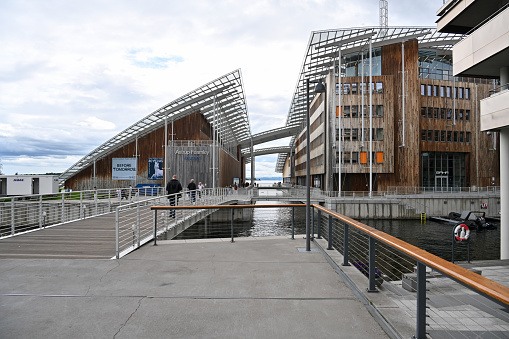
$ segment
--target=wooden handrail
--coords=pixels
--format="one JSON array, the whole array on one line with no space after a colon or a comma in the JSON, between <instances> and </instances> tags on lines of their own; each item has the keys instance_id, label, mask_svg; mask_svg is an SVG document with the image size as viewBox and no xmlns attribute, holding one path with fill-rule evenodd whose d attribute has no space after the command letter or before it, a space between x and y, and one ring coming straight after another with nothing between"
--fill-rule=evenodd
<instances>
[{"instance_id":1,"label":"wooden handrail","mask_svg":"<svg viewBox=\"0 0 509 339\"><path fill-rule=\"evenodd\" d=\"M479 292L504 304L509 306L509 287L505 286L450 262L395 237L390 235L326 208L322 206L313 204L312 206L343 221L382 242L404 253L426 265L435 269L445 274L451 278L478 291Z\"/></svg>"}]
</instances>

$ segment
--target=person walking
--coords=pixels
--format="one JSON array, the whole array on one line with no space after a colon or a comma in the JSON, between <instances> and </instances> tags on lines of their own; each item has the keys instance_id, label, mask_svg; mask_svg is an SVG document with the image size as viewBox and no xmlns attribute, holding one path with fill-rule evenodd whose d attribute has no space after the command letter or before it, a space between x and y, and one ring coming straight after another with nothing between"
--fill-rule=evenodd
<instances>
[{"instance_id":1,"label":"person walking","mask_svg":"<svg viewBox=\"0 0 509 339\"><path fill-rule=\"evenodd\" d=\"M181 183L177 180L177 176L173 175L172 179L167 183L166 189L168 196L170 206L174 206L178 205L178 201L180 197L180 192L182 191L182 187ZM171 208L170 212L170 216L174 218L175 218L175 210Z\"/></svg>"},{"instance_id":2,"label":"person walking","mask_svg":"<svg viewBox=\"0 0 509 339\"><path fill-rule=\"evenodd\" d=\"M187 187L189 191L191 203L194 204L196 200L196 185L194 181L194 179L191 179Z\"/></svg>"},{"instance_id":3,"label":"person walking","mask_svg":"<svg viewBox=\"0 0 509 339\"><path fill-rule=\"evenodd\" d=\"M199 198L201 199L204 187L205 186L201 183L203 182L199 182L198 187Z\"/></svg>"}]
</instances>

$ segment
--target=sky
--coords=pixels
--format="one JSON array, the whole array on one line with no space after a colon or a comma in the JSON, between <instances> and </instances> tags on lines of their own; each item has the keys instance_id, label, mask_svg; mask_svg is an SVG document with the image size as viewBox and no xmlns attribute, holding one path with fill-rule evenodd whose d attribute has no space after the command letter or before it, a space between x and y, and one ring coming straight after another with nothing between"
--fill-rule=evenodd
<instances>
[{"instance_id":1,"label":"sky","mask_svg":"<svg viewBox=\"0 0 509 339\"><path fill-rule=\"evenodd\" d=\"M248 0L190 0L184 1L164 0L86 0L1 0L0 5L0 160L3 174L38 174L63 172L88 153L115 135L160 107L197 88L236 69L241 68L252 134L284 126L311 31L379 25L379 0L278 0L268 1ZM443 4L442 0L423 1L389 0L389 26L435 26L436 12ZM277 155L256 157L256 178L280 176L275 170ZM255 147L287 146L290 139L282 139Z\"/></svg>"}]
</instances>

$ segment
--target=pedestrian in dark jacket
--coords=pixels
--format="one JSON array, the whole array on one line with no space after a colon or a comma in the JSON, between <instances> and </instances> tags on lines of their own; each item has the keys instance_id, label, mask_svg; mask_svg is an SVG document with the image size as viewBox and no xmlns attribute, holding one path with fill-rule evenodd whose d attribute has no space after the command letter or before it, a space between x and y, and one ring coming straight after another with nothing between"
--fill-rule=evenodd
<instances>
[{"instance_id":1,"label":"pedestrian in dark jacket","mask_svg":"<svg viewBox=\"0 0 509 339\"><path fill-rule=\"evenodd\" d=\"M178 205L178 201L180 197L180 192L182 191L182 187L181 183L177 180L177 176L173 175L172 179L167 183L166 190L168 195L169 203L170 201L170 206L174 206ZM170 216L174 218L175 218L175 210L173 209L171 210L170 211Z\"/></svg>"},{"instance_id":2,"label":"pedestrian in dark jacket","mask_svg":"<svg viewBox=\"0 0 509 339\"><path fill-rule=\"evenodd\" d=\"M194 204L196 200L196 189L197 187L194 181L194 179L191 179L187 187L190 192L189 191L191 203L193 203Z\"/></svg>"}]
</instances>

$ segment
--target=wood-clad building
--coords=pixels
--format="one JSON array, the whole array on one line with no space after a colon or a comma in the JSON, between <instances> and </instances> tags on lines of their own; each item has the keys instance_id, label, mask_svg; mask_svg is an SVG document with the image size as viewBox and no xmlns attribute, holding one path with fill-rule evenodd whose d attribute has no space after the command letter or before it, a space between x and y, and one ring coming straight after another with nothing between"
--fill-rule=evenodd
<instances>
[{"instance_id":1,"label":"wood-clad building","mask_svg":"<svg viewBox=\"0 0 509 339\"><path fill-rule=\"evenodd\" d=\"M329 63L329 71L323 71L321 77L326 83L326 92L315 95L310 104L310 163L311 185L326 190L338 190L338 165L341 166L341 191L386 191L395 186L439 190L468 187L473 188L499 185L499 154L497 133L480 132L480 100L487 97L494 84L492 79L452 78L452 57L448 49L431 49L429 40L421 45L417 38L412 37L392 43L387 37L381 39L372 49L371 61L372 65L370 82L369 63L370 59L368 43L361 47L347 49L341 57L341 77L338 77L338 68L334 63ZM306 128L295 139L295 177L285 179L305 186L306 166ZM308 60L320 60L321 56L311 54ZM306 69L317 68L310 62ZM333 52L325 55L331 57L338 52ZM318 42L313 50L320 50ZM287 160L285 167L293 165ZM283 173L291 173L285 168Z\"/></svg>"}]
</instances>

